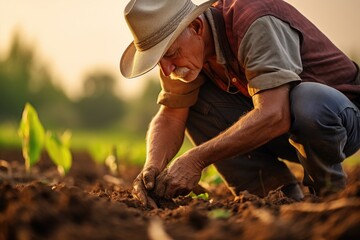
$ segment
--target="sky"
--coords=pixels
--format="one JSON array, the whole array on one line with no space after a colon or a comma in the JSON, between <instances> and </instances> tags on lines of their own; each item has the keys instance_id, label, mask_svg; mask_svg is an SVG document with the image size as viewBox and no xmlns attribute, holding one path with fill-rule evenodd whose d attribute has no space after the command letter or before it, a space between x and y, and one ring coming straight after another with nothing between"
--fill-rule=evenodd
<instances>
[{"instance_id":1,"label":"sky","mask_svg":"<svg viewBox=\"0 0 360 240\"><path fill-rule=\"evenodd\" d=\"M111 72L116 78L118 85L117 91L125 97L129 97L141 91L143 84L149 76L157 77L157 69L151 71L147 76L134 79L124 79L119 72L119 60L122 53L132 40L131 34L123 17L123 11L128 1L123 0L5 0L0 0L0 58L6 54L15 31L20 32L26 43L33 45L38 53L40 61L46 62L50 66L51 70L58 80L58 84L62 86L70 96L76 96L81 88L83 78L87 73L97 70L105 70ZM314 23L342 50L351 56L355 54L359 59L360 53L360 16L358 12L360 8L360 0L286 0L299 10Z\"/></svg>"}]
</instances>

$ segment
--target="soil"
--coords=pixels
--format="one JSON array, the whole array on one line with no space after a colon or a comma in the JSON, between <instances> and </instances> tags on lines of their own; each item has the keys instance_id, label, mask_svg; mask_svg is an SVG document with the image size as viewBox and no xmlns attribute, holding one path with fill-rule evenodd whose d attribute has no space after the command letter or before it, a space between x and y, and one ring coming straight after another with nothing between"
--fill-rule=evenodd
<instances>
[{"instance_id":1,"label":"soil","mask_svg":"<svg viewBox=\"0 0 360 240\"><path fill-rule=\"evenodd\" d=\"M95 163L86 153L74 153L72 168L67 176L62 177L57 173L56 168L44 154L41 160L32 170L31 175L25 174L21 152L17 150L9 151L0 150L0 157L2 165L0 169L0 239L28 240L37 239L71 240L90 239L151 239L156 240L179 239L360 239L360 166L346 169L349 179L347 188L337 194L324 198L318 198L307 193L303 202L296 202L285 197L280 190L272 191L266 198L261 198L244 191L235 200L223 184L211 185L206 186L209 193L209 199L182 197L170 201L161 201L160 208L151 210L143 207L131 194L131 184L141 167L125 165L114 175L107 167Z\"/></svg>"}]
</instances>

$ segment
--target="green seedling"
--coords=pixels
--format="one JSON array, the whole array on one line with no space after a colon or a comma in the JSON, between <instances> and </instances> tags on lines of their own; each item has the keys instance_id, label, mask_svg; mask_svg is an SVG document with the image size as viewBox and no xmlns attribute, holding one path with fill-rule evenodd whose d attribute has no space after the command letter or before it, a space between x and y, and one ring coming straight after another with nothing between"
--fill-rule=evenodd
<instances>
[{"instance_id":1,"label":"green seedling","mask_svg":"<svg viewBox=\"0 0 360 240\"><path fill-rule=\"evenodd\" d=\"M228 210L220 208L216 209L214 209L209 212L209 217L213 219L227 219L231 216L231 212Z\"/></svg>"},{"instance_id":2,"label":"green seedling","mask_svg":"<svg viewBox=\"0 0 360 240\"><path fill-rule=\"evenodd\" d=\"M197 195L193 192L192 192L189 194L192 199L201 199L207 201L209 200L209 194L207 193L202 193Z\"/></svg>"},{"instance_id":3,"label":"green seedling","mask_svg":"<svg viewBox=\"0 0 360 240\"><path fill-rule=\"evenodd\" d=\"M39 119L37 112L31 104L26 103L18 131L22 141L22 150L23 156L25 160L25 166L27 173L30 173L32 167L39 161L45 143L46 149L52 161L56 164L61 175L65 176L64 175L70 170L72 162L72 156L69 147L70 143L71 133L67 131L60 137L57 135L49 131L47 132L46 137L44 128Z\"/></svg>"},{"instance_id":4,"label":"green seedling","mask_svg":"<svg viewBox=\"0 0 360 240\"><path fill-rule=\"evenodd\" d=\"M23 156L25 160L25 168L27 173L30 173L31 167L39 161L41 153L43 148L45 131L39 119L38 115L36 111L28 102L25 106L20 124L19 131L18 131L22 141L22 150Z\"/></svg>"},{"instance_id":5,"label":"green seedling","mask_svg":"<svg viewBox=\"0 0 360 240\"><path fill-rule=\"evenodd\" d=\"M117 152L116 147L113 147L111 153L106 157L105 164L110 170L113 174L120 173L120 169L119 160L117 156Z\"/></svg>"},{"instance_id":6,"label":"green seedling","mask_svg":"<svg viewBox=\"0 0 360 240\"><path fill-rule=\"evenodd\" d=\"M117 153L117 147L113 145L109 144L102 144L98 143L96 144L92 144L90 148L88 150L92 158L96 163L101 164L102 164L108 167L113 174L119 173L120 169L119 168L119 159Z\"/></svg>"},{"instance_id":7,"label":"green seedling","mask_svg":"<svg viewBox=\"0 0 360 240\"><path fill-rule=\"evenodd\" d=\"M105 164L105 162L109 155L111 155L112 151L112 146L108 144L94 143L92 143L88 149L89 153L94 161L99 164Z\"/></svg>"},{"instance_id":8,"label":"green seedling","mask_svg":"<svg viewBox=\"0 0 360 240\"><path fill-rule=\"evenodd\" d=\"M62 176L66 175L69 171L71 167L72 163L72 155L69 146L70 144L71 134L69 131L65 131L60 137L57 134L47 130L45 145L47 151L50 157L57 167L59 172Z\"/></svg>"}]
</instances>

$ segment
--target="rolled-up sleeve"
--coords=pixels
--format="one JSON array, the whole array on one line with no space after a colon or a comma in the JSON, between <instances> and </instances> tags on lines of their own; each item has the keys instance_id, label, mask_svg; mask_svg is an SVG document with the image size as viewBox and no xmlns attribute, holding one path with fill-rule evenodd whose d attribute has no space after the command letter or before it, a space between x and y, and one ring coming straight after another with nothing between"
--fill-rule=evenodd
<instances>
[{"instance_id":1,"label":"rolled-up sleeve","mask_svg":"<svg viewBox=\"0 0 360 240\"><path fill-rule=\"evenodd\" d=\"M300 38L298 32L290 27L288 24L272 16L266 16L258 19L252 24L243 39L239 48L238 58L245 70L245 74L248 81L248 90L251 97L260 91L277 87L287 83L301 81L299 74L302 72L302 64L300 50Z\"/></svg>"},{"instance_id":2,"label":"rolled-up sleeve","mask_svg":"<svg viewBox=\"0 0 360 240\"><path fill-rule=\"evenodd\" d=\"M199 89L205 80L204 76L200 74L194 81L187 83L182 82L178 80L173 80L165 76L160 72L161 85L162 89L160 93L159 92L157 103L163 105L173 108L183 108L190 107L195 104L198 98Z\"/></svg>"}]
</instances>

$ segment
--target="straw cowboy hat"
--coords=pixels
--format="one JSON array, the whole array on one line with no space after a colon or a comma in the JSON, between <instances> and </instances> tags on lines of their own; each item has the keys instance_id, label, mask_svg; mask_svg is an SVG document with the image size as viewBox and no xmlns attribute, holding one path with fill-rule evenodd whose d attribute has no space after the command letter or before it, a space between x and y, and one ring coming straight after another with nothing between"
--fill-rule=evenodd
<instances>
[{"instance_id":1,"label":"straw cowboy hat","mask_svg":"<svg viewBox=\"0 0 360 240\"><path fill-rule=\"evenodd\" d=\"M122 56L120 62L120 70L123 76L127 78L133 78L141 75L153 69L174 41L189 24L211 6L217 0L208 0L199 5L195 5L191 0L131 0L126 7L124 11L125 18L130 29L133 35L134 41L127 47Z\"/></svg>"}]
</instances>

